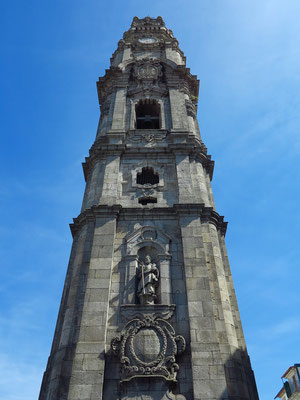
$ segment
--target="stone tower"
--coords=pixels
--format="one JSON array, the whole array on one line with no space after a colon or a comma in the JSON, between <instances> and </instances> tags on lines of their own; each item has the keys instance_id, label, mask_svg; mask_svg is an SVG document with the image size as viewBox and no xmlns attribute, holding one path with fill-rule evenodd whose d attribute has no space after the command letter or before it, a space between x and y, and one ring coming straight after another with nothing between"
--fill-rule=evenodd
<instances>
[{"instance_id":1,"label":"stone tower","mask_svg":"<svg viewBox=\"0 0 300 400\"><path fill-rule=\"evenodd\" d=\"M186 60L171 30L167 29L161 17L140 19L135 17L130 28L124 35L111 59L111 66L97 84L101 113L96 139L83 166L86 186L81 212L70 226L74 240L52 347L40 394L39 400L147 400L258 399L255 382L246 348L224 240L226 224L215 208L211 186L214 165L201 139L196 117L199 82L186 66Z\"/></svg>"}]
</instances>

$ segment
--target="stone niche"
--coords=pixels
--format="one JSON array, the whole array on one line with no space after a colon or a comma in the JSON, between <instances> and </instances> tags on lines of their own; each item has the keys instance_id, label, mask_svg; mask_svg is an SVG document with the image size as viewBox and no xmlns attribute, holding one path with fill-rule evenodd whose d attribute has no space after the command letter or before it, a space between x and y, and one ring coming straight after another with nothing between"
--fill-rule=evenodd
<instances>
[{"instance_id":1,"label":"stone niche","mask_svg":"<svg viewBox=\"0 0 300 400\"><path fill-rule=\"evenodd\" d=\"M124 264L124 283L125 281L123 303L128 304L135 304L137 305L141 303L139 293L141 288L139 288L142 277L139 272L143 263L145 265L146 257L149 256L152 264L156 265L158 279L155 285L155 298L154 303L159 304L172 305L171 292L170 267L171 256L169 252L171 238L158 228L146 225L137 229L132 233L126 236L125 241L126 250L125 255L122 260ZM144 278L147 279L146 275Z\"/></svg>"},{"instance_id":2,"label":"stone niche","mask_svg":"<svg viewBox=\"0 0 300 400\"><path fill-rule=\"evenodd\" d=\"M120 314L124 325L119 335L112 339L111 348L114 355L120 360L120 380L122 388L122 400L130 400L147 399L151 400L186 399L181 395L174 395L170 388L175 386L179 366L176 361L176 357L185 351L186 344L183 336L177 335L172 325L172 319L176 306L171 304L170 271L170 261L171 257L169 253L170 239L164 232L155 227L147 225L139 228L125 238L126 252L124 259L127 276L126 282L135 282L128 286L128 292L126 298L131 301L120 306Z\"/></svg>"}]
</instances>

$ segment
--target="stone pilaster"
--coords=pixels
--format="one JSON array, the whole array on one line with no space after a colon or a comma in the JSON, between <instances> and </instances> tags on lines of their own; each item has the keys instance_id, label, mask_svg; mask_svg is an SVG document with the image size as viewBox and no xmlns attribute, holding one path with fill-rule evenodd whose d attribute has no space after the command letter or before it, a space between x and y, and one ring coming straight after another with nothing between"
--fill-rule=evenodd
<instances>
[{"instance_id":1,"label":"stone pilaster","mask_svg":"<svg viewBox=\"0 0 300 400\"><path fill-rule=\"evenodd\" d=\"M191 214L188 208L180 210L180 206L178 210L181 229L186 289L191 342L191 359L193 379L194 400L199 400L204 398L211 399L223 399L228 398L226 388L226 382L224 374L223 363L218 342L214 316L214 300L210 288L210 273L207 267L201 220L198 213Z\"/></svg>"},{"instance_id":2,"label":"stone pilaster","mask_svg":"<svg viewBox=\"0 0 300 400\"><path fill-rule=\"evenodd\" d=\"M176 169L177 175L178 193L178 197L179 203L192 203L194 199L193 187L190 169L190 165L189 154L180 153L176 155Z\"/></svg>"},{"instance_id":3,"label":"stone pilaster","mask_svg":"<svg viewBox=\"0 0 300 400\"><path fill-rule=\"evenodd\" d=\"M106 339L106 332L111 284L112 262L114 241L116 232L116 215L114 215L113 210L109 210L102 214L97 215L95 223L91 254L86 284L78 341L74 357L74 367L69 390L69 399L91 400L102 399L103 387L103 380L105 367Z\"/></svg>"},{"instance_id":4,"label":"stone pilaster","mask_svg":"<svg viewBox=\"0 0 300 400\"><path fill-rule=\"evenodd\" d=\"M107 156L104 174L103 181L103 186L102 195L100 201L101 204L105 204L112 205L117 203L118 189L119 174L120 164L120 155L116 154L112 154Z\"/></svg>"}]
</instances>

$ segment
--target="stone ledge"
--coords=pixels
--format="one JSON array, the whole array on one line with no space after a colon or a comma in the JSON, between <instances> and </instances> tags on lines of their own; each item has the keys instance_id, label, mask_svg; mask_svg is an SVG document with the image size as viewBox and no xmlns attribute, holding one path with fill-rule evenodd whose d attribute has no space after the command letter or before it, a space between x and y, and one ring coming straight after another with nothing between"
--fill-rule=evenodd
<instances>
[{"instance_id":1,"label":"stone ledge","mask_svg":"<svg viewBox=\"0 0 300 400\"><path fill-rule=\"evenodd\" d=\"M224 216L219 215L212 207L205 207L203 203L188 203L184 204L174 204L173 207L162 207L140 208L131 208L123 207L118 204L112 206L104 205L93 206L81 213L78 217L73 219L73 222L70 227L73 238L84 224L90 221L95 221L97 217L107 217L125 220L132 220L144 218L151 219L163 218L168 219L175 219L181 216L192 216L199 217L203 223L210 223L216 226L216 227L224 237L227 229L227 222L224 222Z\"/></svg>"},{"instance_id":2,"label":"stone ledge","mask_svg":"<svg viewBox=\"0 0 300 400\"><path fill-rule=\"evenodd\" d=\"M194 159L200 162L207 171L212 180L214 165L214 161L211 160L211 156L206 154L206 147L197 142L194 137L187 142L175 143L171 143L161 146L155 146L151 147L139 146L137 144L115 143L113 144L105 142L103 137L103 140L98 141L91 147L89 155L82 164L85 180L87 180L90 172L91 172L96 162L100 160L105 160L106 156L115 155L113 156L148 157L156 157L160 155L166 156L167 155L173 157L177 154L185 154ZM115 133L114 136L119 138L124 137L121 133ZM167 132L159 130L160 133Z\"/></svg>"}]
</instances>

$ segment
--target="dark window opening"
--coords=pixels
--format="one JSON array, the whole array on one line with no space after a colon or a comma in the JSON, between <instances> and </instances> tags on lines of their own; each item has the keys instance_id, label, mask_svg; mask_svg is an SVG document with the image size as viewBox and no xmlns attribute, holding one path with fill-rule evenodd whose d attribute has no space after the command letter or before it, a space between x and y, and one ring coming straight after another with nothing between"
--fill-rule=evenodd
<instances>
[{"instance_id":1,"label":"dark window opening","mask_svg":"<svg viewBox=\"0 0 300 400\"><path fill-rule=\"evenodd\" d=\"M154 100L149 99L145 99L140 101L135 107L136 115L136 129L160 129L160 105Z\"/></svg>"},{"instance_id":2,"label":"dark window opening","mask_svg":"<svg viewBox=\"0 0 300 400\"><path fill-rule=\"evenodd\" d=\"M144 198L140 198L138 201L140 204L145 205L149 204L150 203L157 203L157 198L151 197L142 197Z\"/></svg>"},{"instance_id":3,"label":"dark window opening","mask_svg":"<svg viewBox=\"0 0 300 400\"><path fill-rule=\"evenodd\" d=\"M146 184L152 184L150 185L158 184L159 182L159 177L158 173L155 173L152 167L143 167L141 172L139 173L137 173L137 184L145 185Z\"/></svg>"}]
</instances>

